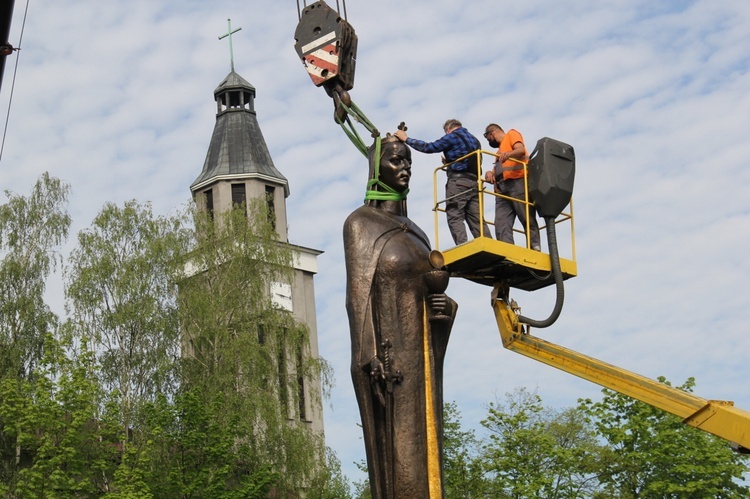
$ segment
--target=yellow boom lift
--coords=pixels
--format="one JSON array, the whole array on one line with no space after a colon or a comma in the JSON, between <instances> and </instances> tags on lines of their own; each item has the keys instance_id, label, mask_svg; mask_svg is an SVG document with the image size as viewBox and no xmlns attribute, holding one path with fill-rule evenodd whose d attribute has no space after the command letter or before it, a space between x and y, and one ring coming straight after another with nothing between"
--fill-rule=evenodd
<instances>
[{"instance_id":1,"label":"yellow boom lift","mask_svg":"<svg viewBox=\"0 0 750 499\"><path fill-rule=\"evenodd\" d=\"M445 267L454 276L493 286L492 305L503 344L505 348L656 407L682 418L684 423L728 440L735 450L747 453L750 448L750 412L737 408L730 401L708 400L544 340L529 334L529 326L548 327L557 317L562 307L562 282L577 275L572 197L575 158L573 149L565 144L546 138L539 141L527 164L526 201L520 200L530 210L535 209L546 222L549 254L532 250L527 239L526 248L497 241L484 234L472 241L442 251ZM509 298L509 288L535 290L554 284L558 286L557 301L553 315L545 321L536 321L523 317L516 302ZM555 226L568 223L570 228L571 259L559 258ZM438 200L437 181L439 172L449 165L435 169L435 239L439 250L438 215L445 200ZM500 195L485 190L479 171L477 188L484 194L480 198L480 213L484 213L484 199ZM486 151L478 151L474 154L495 155Z\"/></svg>"},{"instance_id":2,"label":"yellow boom lift","mask_svg":"<svg viewBox=\"0 0 750 499\"><path fill-rule=\"evenodd\" d=\"M528 219L533 209L543 220L547 235L548 253L531 250L528 237L525 247L499 241L482 232L479 237L456 247L440 250L438 227L439 215L446 200L438 200L438 176L450 165L443 165L435 170L435 259L442 262L451 275L492 287L492 303L503 347L679 416L686 424L728 440L736 450L747 453L750 448L750 413L734 407L732 402L704 399L528 334L531 328L546 328L553 324L561 313L564 296L564 281L577 275L572 194L575 169L575 153L570 145L544 137L537 144L525 169L526 197L521 201L526 206ZM331 8L322 0L301 7L298 0L299 23L295 32L295 49L314 84L323 87L334 102L334 117L358 149L366 154L367 146L355 129L353 121L363 125L377 142L380 138L379 132L351 100L348 91L353 88L357 41L353 27L347 22L344 2L344 15ZM530 319L520 314L520 308L509 296L510 287L531 291L552 285L556 286L556 302L550 316L543 320ZM560 258L557 237L557 227L560 223L569 225L570 254ZM480 213L484 213L485 198L501 195L485 190L479 165L477 188L480 193ZM478 155L489 155L494 162L494 152L474 151Z\"/></svg>"}]
</instances>

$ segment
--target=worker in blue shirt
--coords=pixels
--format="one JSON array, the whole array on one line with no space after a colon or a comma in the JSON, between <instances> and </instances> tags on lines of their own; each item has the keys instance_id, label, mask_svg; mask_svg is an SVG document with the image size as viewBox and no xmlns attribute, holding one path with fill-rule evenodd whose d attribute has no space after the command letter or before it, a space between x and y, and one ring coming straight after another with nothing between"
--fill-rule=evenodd
<instances>
[{"instance_id":1,"label":"worker in blue shirt","mask_svg":"<svg viewBox=\"0 0 750 499\"><path fill-rule=\"evenodd\" d=\"M468 241L464 221L468 224L470 231L475 238L480 236L480 224L478 186L478 174L481 178L480 155L475 155L467 159L451 164L447 169L446 198L446 212L449 229L454 241L458 245ZM428 142L408 137L404 130L397 130L394 134L397 138L419 152L428 153L443 152L443 164L451 163L457 159L481 148L479 140L475 137L456 119L448 119L443 126L445 135L434 142ZM484 228L483 235L491 238L488 225L483 222Z\"/></svg>"}]
</instances>

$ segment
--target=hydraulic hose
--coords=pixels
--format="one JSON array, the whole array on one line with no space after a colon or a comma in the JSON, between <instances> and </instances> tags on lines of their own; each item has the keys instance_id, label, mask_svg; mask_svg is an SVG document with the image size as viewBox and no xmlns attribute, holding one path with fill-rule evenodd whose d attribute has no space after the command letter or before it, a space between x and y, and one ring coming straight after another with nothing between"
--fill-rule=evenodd
<instances>
[{"instance_id":1,"label":"hydraulic hose","mask_svg":"<svg viewBox=\"0 0 750 499\"><path fill-rule=\"evenodd\" d=\"M563 278L559 258L558 247L556 239L555 222L555 217L544 217L547 230L547 237L550 254L551 268L556 287L556 300L554 308L550 316L546 319L542 321L533 320L523 316L519 316L519 322L537 328L546 328L553 324L559 316L562 310L564 299L564 291Z\"/></svg>"}]
</instances>

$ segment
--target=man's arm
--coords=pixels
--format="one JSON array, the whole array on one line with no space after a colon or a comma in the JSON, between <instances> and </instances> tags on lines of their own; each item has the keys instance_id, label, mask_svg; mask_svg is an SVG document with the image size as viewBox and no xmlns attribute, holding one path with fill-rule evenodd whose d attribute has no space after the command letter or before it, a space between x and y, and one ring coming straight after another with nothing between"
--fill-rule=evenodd
<instances>
[{"instance_id":1,"label":"man's arm","mask_svg":"<svg viewBox=\"0 0 750 499\"><path fill-rule=\"evenodd\" d=\"M439 139L433 142L427 142L408 137L405 131L401 130L398 130L393 134L400 140L407 143L407 145L420 152L427 153L433 153L442 152L451 147L450 134L445 135Z\"/></svg>"},{"instance_id":2,"label":"man's arm","mask_svg":"<svg viewBox=\"0 0 750 499\"><path fill-rule=\"evenodd\" d=\"M523 142L518 141L513 144L513 149L507 152L503 152L499 154L499 161L502 163L510 159L523 160L526 154L526 150Z\"/></svg>"}]
</instances>

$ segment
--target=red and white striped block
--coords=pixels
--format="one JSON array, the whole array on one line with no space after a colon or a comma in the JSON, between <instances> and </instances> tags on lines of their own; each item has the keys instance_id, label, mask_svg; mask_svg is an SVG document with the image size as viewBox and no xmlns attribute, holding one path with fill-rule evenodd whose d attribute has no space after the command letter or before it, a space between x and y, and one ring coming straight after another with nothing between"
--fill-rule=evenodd
<instances>
[{"instance_id":1,"label":"red and white striped block","mask_svg":"<svg viewBox=\"0 0 750 499\"><path fill-rule=\"evenodd\" d=\"M337 47L337 43L330 43L314 49L308 53L305 49L311 46L314 46L322 41L324 42L336 36L334 32L329 35L320 38L315 41L310 43L307 47L303 47L304 59L306 64L306 68L311 78L316 86L320 86L326 81L334 77L338 74L339 58L339 52Z\"/></svg>"}]
</instances>

